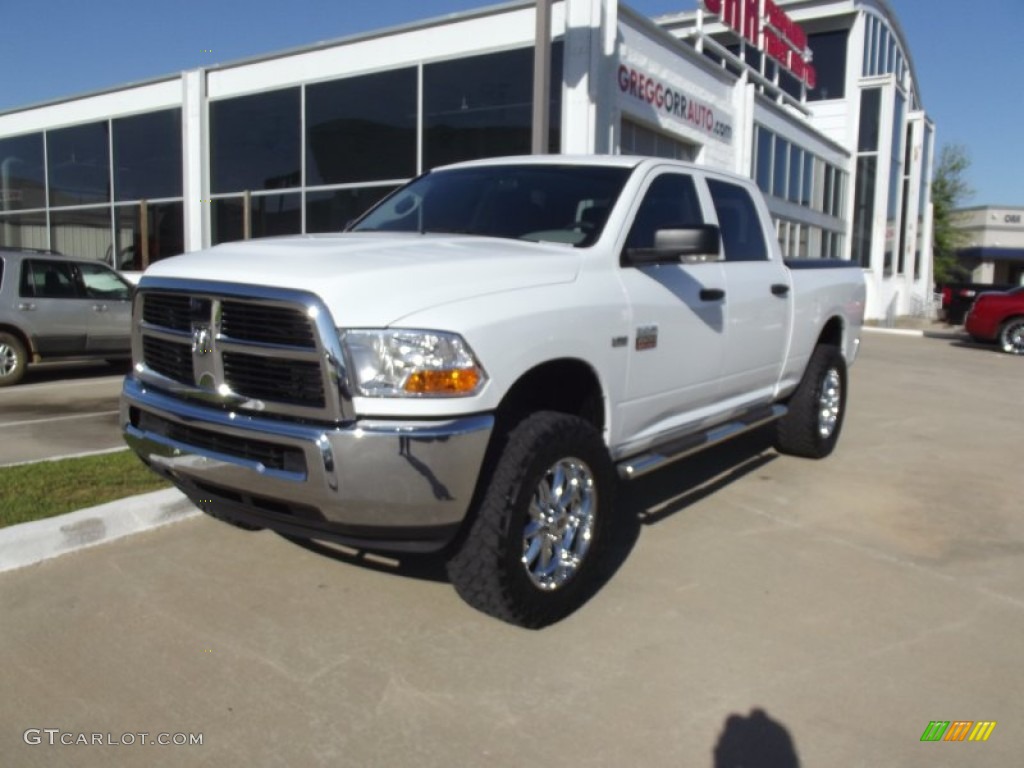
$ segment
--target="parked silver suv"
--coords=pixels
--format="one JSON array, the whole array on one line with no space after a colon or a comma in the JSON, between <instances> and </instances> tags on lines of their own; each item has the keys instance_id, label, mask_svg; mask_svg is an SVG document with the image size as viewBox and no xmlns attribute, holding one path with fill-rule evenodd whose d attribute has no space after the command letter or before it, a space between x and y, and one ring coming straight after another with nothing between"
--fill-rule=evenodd
<instances>
[{"instance_id":1,"label":"parked silver suv","mask_svg":"<svg viewBox=\"0 0 1024 768\"><path fill-rule=\"evenodd\" d=\"M69 358L84 359L93 358L116 360L130 358L130 337L132 285L110 268L98 261L71 258L44 251L0 248L0 387L16 384L23 378L27 363Z\"/></svg>"}]
</instances>

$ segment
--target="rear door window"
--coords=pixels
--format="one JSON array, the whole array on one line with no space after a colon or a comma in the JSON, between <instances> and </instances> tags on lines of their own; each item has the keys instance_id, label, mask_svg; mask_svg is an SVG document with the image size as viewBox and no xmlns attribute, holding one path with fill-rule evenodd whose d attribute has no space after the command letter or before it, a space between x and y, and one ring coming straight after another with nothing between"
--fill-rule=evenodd
<instances>
[{"instance_id":1,"label":"rear door window","mask_svg":"<svg viewBox=\"0 0 1024 768\"><path fill-rule=\"evenodd\" d=\"M707 183L712 197L721 232L725 262L745 261L767 261L769 256L757 209L747 189L739 185L715 179L708 179Z\"/></svg>"},{"instance_id":2,"label":"rear door window","mask_svg":"<svg viewBox=\"0 0 1024 768\"><path fill-rule=\"evenodd\" d=\"M88 297L93 299L108 300L128 300L131 295L131 287L112 270L101 264L79 264L78 268Z\"/></svg>"}]
</instances>

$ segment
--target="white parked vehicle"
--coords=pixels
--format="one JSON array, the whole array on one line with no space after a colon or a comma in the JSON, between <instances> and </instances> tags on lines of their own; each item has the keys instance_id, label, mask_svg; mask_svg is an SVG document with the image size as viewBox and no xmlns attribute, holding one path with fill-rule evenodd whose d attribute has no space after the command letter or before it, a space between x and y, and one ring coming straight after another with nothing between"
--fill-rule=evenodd
<instances>
[{"instance_id":1,"label":"white parked vehicle","mask_svg":"<svg viewBox=\"0 0 1024 768\"><path fill-rule=\"evenodd\" d=\"M866 293L862 272L852 263L817 260L783 263L767 206L752 181L706 168L652 158L551 156L478 161L431 171L393 193L342 234L239 242L159 262L144 274L134 303L133 372L124 383L122 418L126 439L143 459L211 514L242 524L378 550L441 552L457 592L473 606L512 623L536 628L562 618L583 602L607 547L616 485L753 427L773 422L779 451L810 457L826 457L837 443L845 411L848 366L857 353Z\"/></svg>"}]
</instances>

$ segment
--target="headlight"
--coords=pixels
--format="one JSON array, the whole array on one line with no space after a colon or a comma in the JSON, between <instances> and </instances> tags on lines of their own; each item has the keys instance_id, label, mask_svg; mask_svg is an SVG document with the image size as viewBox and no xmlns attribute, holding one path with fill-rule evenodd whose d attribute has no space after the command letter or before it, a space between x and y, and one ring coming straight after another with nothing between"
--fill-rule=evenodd
<instances>
[{"instance_id":1,"label":"headlight","mask_svg":"<svg viewBox=\"0 0 1024 768\"><path fill-rule=\"evenodd\" d=\"M486 381L486 375L468 345L459 335L446 332L399 329L395 330L339 330L342 345L347 355L353 382L360 395L374 397L431 396L469 396L477 393Z\"/></svg>"}]
</instances>

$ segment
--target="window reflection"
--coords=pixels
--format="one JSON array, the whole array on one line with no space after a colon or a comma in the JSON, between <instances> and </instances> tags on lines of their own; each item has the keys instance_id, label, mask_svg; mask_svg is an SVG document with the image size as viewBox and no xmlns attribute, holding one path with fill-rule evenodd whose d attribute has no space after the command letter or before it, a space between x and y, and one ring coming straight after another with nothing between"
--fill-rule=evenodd
<instances>
[{"instance_id":1,"label":"window reflection","mask_svg":"<svg viewBox=\"0 0 1024 768\"><path fill-rule=\"evenodd\" d=\"M423 67L424 133L424 170L455 161L494 156L528 154L531 149L533 48L516 50L429 64ZM560 105L562 70L561 42L552 46L551 77L549 92L551 99L549 148L557 153L560 130Z\"/></svg>"},{"instance_id":2,"label":"window reflection","mask_svg":"<svg viewBox=\"0 0 1024 768\"><path fill-rule=\"evenodd\" d=\"M209 105L210 115L210 145L211 187L214 194L230 192L298 187L301 181L300 166L300 88L290 88L213 102Z\"/></svg>"},{"instance_id":3,"label":"window reflection","mask_svg":"<svg viewBox=\"0 0 1024 768\"><path fill-rule=\"evenodd\" d=\"M108 123L104 121L74 127L48 131L46 135L48 171L51 206L66 206L110 201L110 176Z\"/></svg>"},{"instance_id":4,"label":"window reflection","mask_svg":"<svg viewBox=\"0 0 1024 768\"><path fill-rule=\"evenodd\" d=\"M50 221L51 247L63 254L84 258L101 259L108 258L112 250L111 215L109 205L99 208L81 209L51 212Z\"/></svg>"},{"instance_id":5,"label":"window reflection","mask_svg":"<svg viewBox=\"0 0 1024 768\"><path fill-rule=\"evenodd\" d=\"M0 245L12 248L26 248L45 249L49 248L45 211L33 212L34 213L0 215Z\"/></svg>"},{"instance_id":6,"label":"window reflection","mask_svg":"<svg viewBox=\"0 0 1024 768\"><path fill-rule=\"evenodd\" d=\"M148 203L145 210L147 219L145 254L143 248L142 207L139 203L115 208L117 252L108 256L105 261L117 269L129 271L139 271L155 261L182 253L184 249L183 203L178 202L156 204Z\"/></svg>"},{"instance_id":7,"label":"window reflection","mask_svg":"<svg viewBox=\"0 0 1024 768\"><path fill-rule=\"evenodd\" d=\"M112 120L114 163L115 199L119 201L178 197L182 197L182 145L180 108Z\"/></svg>"},{"instance_id":8,"label":"window reflection","mask_svg":"<svg viewBox=\"0 0 1024 768\"><path fill-rule=\"evenodd\" d=\"M416 175L417 143L417 74L414 68L392 71L311 85L306 87L306 183L312 186L339 183L407 178Z\"/></svg>"},{"instance_id":9,"label":"window reflection","mask_svg":"<svg viewBox=\"0 0 1024 768\"><path fill-rule=\"evenodd\" d=\"M45 178L43 156L43 135L39 133L0 140L0 211L12 211L45 207Z\"/></svg>"},{"instance_id":10,"label":"window reflection","mask_svg":"<svg viewBox=\"0 0 1024 768\"><path fill-rule=\"evenodd\" d=\"M339 232L396 187L390 186L351 189L315 191L306 193L306 232L313 233Z\"/></svg>"}]
</instances>

